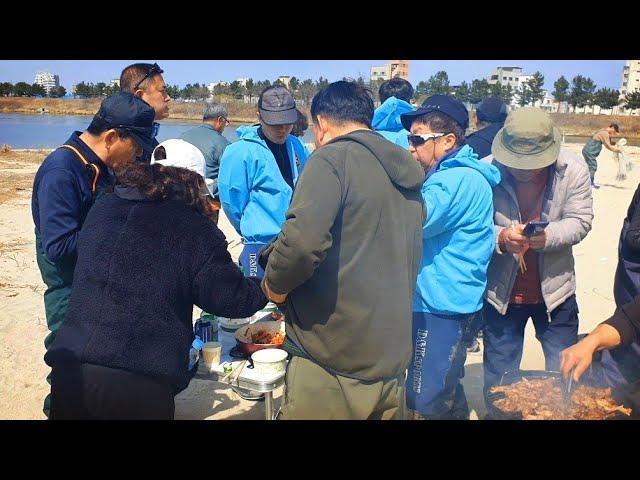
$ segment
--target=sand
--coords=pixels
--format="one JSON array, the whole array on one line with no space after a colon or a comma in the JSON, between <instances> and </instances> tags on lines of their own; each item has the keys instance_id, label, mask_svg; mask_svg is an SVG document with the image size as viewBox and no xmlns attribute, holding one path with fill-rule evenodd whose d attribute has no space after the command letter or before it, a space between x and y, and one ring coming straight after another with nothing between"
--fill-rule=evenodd
<instances>
[{"instance_id":1,"label":"sand","mask_svg":"<svg viewBox=\"0 0 640 480\"><path fill-rule=\"evenodd\" d=\"M30 209L30 187L35 171L45 155L37 152L25 153L0 154L0 306L0 419L43 419L42 402L48 390L45 379L49 370L42 360L45 352L43 341L48 332L46 325L42 295L45 289L35 259L34 235ZM580 332L587 332L613 312L615 307L612 290L617 258L618 236L627 208L640 179L640 147L629 147L628 156L637 165L625 182L615 182L616 169L611 152L604 150L599 158L599 168L595 179L602 187L594 192L595 219L592 230L585 240L574 249L577 279L577 297L580 310ZM264 419L264 402L244 401L225 385L213 381L193 380L187 389L176 397L176 419ZM464 384L472 411L472 418L482 418L486 412L482 398L482 353L468 355ZM544 359L530 322L526 331L525 347L521 367L527 369L544 369ZM227 237L233 259L237 259L241 249L238 236L222 213L219 226ZM568 144L568 148L579 154L582 145ZM282 387L275 392L276 406L280 403L282 392ZM200 314L196 307L194 316Z\"/></svg>"}]
</instances>

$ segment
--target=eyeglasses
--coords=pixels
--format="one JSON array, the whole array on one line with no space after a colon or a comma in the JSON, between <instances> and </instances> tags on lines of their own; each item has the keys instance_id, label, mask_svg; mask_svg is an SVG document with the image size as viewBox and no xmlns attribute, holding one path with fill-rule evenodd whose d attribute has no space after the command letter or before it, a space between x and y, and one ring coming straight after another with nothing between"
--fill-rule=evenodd
<instances>
[{"instance_id":1,"label":"eyeglasses","mask_svg":"<svg viewBox=\"0 0 640 480\"><path fill-rule=\"evenodd\" d=\"M162 74L163 70L161 69L157 63L154 63L146 74L134 87L134 91L138 89L141 83L142 83L148 78L156 74Z\"/></svg>"},{"instance_id":2,"label":"eyeglasses","mask_svg":"<svg viewBox=\"0 0 640 480\"><path fill-rule=\"evenodd\" d=\"M407 135L408 141L413 147L418 147L430 140L434 140L445 135L445 133L435 133L431 134L411 134Z\"/></svg>"},{"instance_id":3,"label":"eyeglasses","mask_svg":"<svg viewBox=\"0 0 640 480\"><path fill-rule=\"evenodd\" d=\"M230 120L228 120L228 118L222 116L218 117L221 118L225 123L225 125L227 125L231 124Z\"/></svg>"}]
</instances>

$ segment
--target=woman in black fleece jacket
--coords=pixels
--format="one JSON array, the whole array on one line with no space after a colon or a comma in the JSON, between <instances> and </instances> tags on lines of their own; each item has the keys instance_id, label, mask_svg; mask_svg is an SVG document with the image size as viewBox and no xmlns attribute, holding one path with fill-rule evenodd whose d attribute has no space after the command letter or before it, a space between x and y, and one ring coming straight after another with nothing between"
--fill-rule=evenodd
<instances>
[{"instance_id":1,"label":"woman in black fleece jacket","mask_svg":"<svg viewBox=\"0 0 640 480\"><path fill-rule=\"evenodd\" d=\"M250 316L267 304L258 282L244 276L228 254L226 238L210 218L214 213L203 192L206 187L201 176L189 170L159 165L138 164L118 175L119 185L95 204L87 217L79 237L78 256L68 314L44 360L52 367L52 419L79 418L86 419L141 418L172 419L174 415L174 395L186 388L195 370L189 372L189 351L193 340L192 311L194 304L209 312L225 317L238 318Z\"/></svg>"}]
</instances>

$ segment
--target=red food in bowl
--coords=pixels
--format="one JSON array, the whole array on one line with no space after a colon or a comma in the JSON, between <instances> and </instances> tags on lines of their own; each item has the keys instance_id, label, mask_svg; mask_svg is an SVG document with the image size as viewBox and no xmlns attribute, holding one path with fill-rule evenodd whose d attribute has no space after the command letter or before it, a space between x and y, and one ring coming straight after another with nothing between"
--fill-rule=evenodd
<instances>
[{"instance_id":1,"label":"red food in bowl","mask_svg":"<svg viewBox=\"0 0 640 480\"><path fill-rule=\"evenodd\" d=\"M269 348L280 348L284 342L285 336L281 329L281 322L271 321L267 321L249 325L242 327L236 331L235 336L237 342L244 353L250 355L256 351Z\"/></svg>"}]
</instances>

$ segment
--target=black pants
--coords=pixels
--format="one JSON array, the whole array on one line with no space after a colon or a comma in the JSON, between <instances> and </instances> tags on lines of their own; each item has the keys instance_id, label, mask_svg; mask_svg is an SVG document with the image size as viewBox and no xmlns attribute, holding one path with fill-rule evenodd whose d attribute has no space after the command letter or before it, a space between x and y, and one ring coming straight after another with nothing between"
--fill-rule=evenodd
<instances>
[{"instance_id":1,"label":"black pants","mask_svg":"<svg viewBox=\"0 0 640 480\"><path fill-rule=\"evenodd\" d=\"M545 358L545 369L555 371L559 370L560 352L577 342L578 326L578 309L575 294L566 300L547 315L545 304L525 305L509 304L506 315L500 315L492 306L485 303L484 312L483 340L484 344L484 396L492 386L499 384L502 376L505 372L519 369L522 355L525 326L530 317L533 321L537 339L541 342Z\"/></svg>"},{"instance_id":2,"label":"black pants","mask_svg":"<svg viewBox=\"0 0 640 480\"><path fill-rule=\"evenodd\" d=\"M122 370L84 363L62 363L54 366L52 372L52 383L51 420L64 420L151 419L173 420L175 407L173 389L171 385L151 378Z\"/></svg>"}]
</instances>

